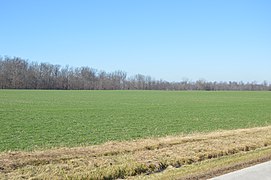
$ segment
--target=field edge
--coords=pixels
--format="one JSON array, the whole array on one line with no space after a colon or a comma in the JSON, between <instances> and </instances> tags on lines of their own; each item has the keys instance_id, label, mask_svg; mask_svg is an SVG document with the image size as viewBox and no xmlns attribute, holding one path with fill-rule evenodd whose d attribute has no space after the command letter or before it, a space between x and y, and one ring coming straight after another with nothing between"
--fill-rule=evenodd
<instances>
[{"instance_id":1,"label":"field edge","mask_svg":"<svg viewBox=\"0 0 271 180\"><path fill-rule=\"evenodd\" d=\"M220 164L221 168L227 161L229 166L224 169L233 169L231 163L235 163L234 167L242 167L241 165L249 164L260 161L259 159L269 159L270 156L264 158L254 154L262 155L266 155L264 152L271 154L271 125L266 127L232 130L226 130L207 133L200 133L177 136L169 136L160 138L144 139L121 142L108 142L104 144L85 147L51 149L42 151L24 152L26 151L6 152L0 153L0 178L5 179L35 178L42 179L106 179L129 178L152 178L173 177L189 179L196 176L204 178L207 174L213 174L226 171L219 169L209 172L207 170ZM254 161L249 161L246 157L251 157Z\"/></svg>"}]
</instances>

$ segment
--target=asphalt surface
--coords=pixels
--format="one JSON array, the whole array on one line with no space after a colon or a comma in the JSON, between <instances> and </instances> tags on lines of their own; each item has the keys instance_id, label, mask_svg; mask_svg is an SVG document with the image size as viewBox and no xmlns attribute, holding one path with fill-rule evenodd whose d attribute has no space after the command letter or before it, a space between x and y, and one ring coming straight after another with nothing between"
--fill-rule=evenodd
<instances>
[{"instance_id":1,"label":"asphalt surface","mask_svg":"<svg viewBox=\"0 0 271 180\"><path fill-rule=\"evenodd\" d=\"M213 180L271 180L271 161L263 163L257 165L246 168L233 172L220 176L210 179Z\"/></svg>"}]
</instances>

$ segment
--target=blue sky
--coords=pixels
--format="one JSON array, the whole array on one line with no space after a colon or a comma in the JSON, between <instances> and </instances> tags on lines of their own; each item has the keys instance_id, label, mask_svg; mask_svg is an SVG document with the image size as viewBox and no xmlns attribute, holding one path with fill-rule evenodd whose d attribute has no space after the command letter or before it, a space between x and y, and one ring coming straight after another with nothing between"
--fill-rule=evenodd
<instances>
[{"instance_id":1,"label":"blue sky","mask_svg":"<svg viewBox=\"0 0 271 180\"><path fill-rule=\"evenodd\" d=\"M130 75L139 73L170 81L181 81L184 77L193 80L204 79L210 81L256 81L260 82L264 80L271 81L271 1L267 0L156 0L57 0L45 0L41 1L35 0L1 0L0 4L1 10L0 23L0 55L17 56L39 62L48 62L53 64L68 65L75 67L82 66L89 66L101 70L111 71L118 70L124 70Z\"/></svg>"}]
</instances>

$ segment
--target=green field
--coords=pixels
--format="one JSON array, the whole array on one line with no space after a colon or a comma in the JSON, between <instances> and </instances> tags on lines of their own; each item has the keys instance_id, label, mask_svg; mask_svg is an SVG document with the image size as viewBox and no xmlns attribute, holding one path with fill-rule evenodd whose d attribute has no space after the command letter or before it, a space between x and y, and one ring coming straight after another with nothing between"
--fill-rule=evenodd
<instances>
[{"instance_id":1,"label":"green field","mask_svg":"<svg viewBox=\"0 0 271 180\"><path fill-rule=\"evenodd\" d=\"M271 125L271 92L207 92L195 91L191 92L163 91L77 91L37 90L0 90L0 151L13 150L29 150L65 146L69 147L83 145L97 144L113 140L126 140L130 139L154 136L160 136L203 131L211 131L219 129L232 129L267 125Z\"/></svg>"}]
</instances>

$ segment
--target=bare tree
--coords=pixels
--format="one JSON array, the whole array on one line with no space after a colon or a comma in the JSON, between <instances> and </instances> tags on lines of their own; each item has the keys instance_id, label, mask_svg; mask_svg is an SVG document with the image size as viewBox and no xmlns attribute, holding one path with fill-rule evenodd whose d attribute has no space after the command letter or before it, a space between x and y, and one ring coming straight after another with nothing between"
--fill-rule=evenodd
<instances>
[{"instance_id":1,"label":"bare tree","mask_svg":"<svg viewBox=\"0 0 271 180\"><path fill-rule=\"evenodd\" d=\"M255 81L246 83L242 82L228 81L230 82L208 82L202 79L195 82L190 81L187 79L183 79L179 82L170 82L162 80L156 80L151 77L140 74L128 77L126 72L118 70L113 72L98 71L95 69L88 67L79 67L75 68L67 66L63 67L59 65L54 65L47 63L38 63L32 62L30 63L26 60L16 57L11 58L7 57L4 58L0 57L0 88L4 89L78 89L95 90L93 89L110 90L134 89L143 90L206 90L210 91L227 90L248 90L252 91L259 90L271 90L271 84L266 81L259 83Z\"/></svg>"}]
</instances>

